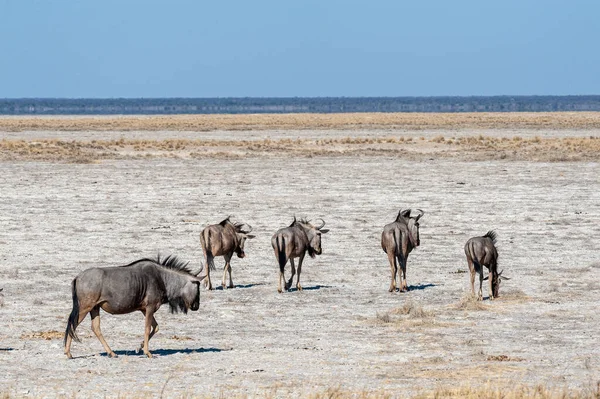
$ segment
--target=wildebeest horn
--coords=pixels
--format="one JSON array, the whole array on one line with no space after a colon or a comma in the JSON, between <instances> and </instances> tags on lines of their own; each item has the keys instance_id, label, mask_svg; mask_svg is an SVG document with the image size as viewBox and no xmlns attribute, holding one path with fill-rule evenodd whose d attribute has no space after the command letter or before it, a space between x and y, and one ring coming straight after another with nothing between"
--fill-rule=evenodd
<instances>
[{"instance_id":1,"label":"wildebeest horn","mask_svg":"<svg viewBox=\"0 0 600 399\"><path fill-rule=\"evenodd\" d=\"M510 278L503 276L502 277L503 269L499 274L498 272L498 277L503 280L510 280Z\"/></svg>"},{"instance_id":2,"label":"wildebeest horn","mask_svg":"<svg viewBox=\"0 0 600 399\"><path fill-rule=\"evenodd\" d=\"M403 210L401 209L398 214L396 220L399 221L401 217L405 217L406 218L410 217L411 209L409 209L411 208Z\"/></svg>"},{"instance_id":3,"label":"wildebeest horn","mask_svg":"<svg viewBox=\"0 0 600 399\"><path fill-rule=\"evenodd\" d=\"M416 209L419 213L416 217L417 222L420 218L421 217L423 216L425 212L424 211L420 209Z\"/></svg>"},{"instance_id":4,"label":"wildebeest horn","mask_svg":"<svg viewBox=\"0 0 600 399\"><path fill-rule=\"evenodd\" d=\"M320 218L316 220L320 220L322 222L320 226L316 227L314 227L318 230L319 230L325 226L325 221L323 219Z\"/></svg>"},{"instance_id":5,"label":"wildebeest horn","mask_svg":"<svg viewBox=\"0 0 600 399\"><path fill-rule=\"evenodd\" d=\"M241 233L247 234L251 232L252 231L252 227L248 224L239 222L235 224L236 229Z\"/></svg>"}]
</instances>

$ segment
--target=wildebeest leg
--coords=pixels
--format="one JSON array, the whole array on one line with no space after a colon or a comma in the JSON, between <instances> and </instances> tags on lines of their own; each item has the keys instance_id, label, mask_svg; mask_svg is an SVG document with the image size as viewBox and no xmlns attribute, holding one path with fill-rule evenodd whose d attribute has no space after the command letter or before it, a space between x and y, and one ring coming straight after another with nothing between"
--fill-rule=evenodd
<instances>
[{"instance_id":1,"label":"wildebeest leg","mask_svg":"<svg viewBox=\"0 0 600 399\"><path fill-rule=\"evenodd\" d=\"M398 269L398 280L400 292L408 291L408 285L406 282L406 259L402 254L398 254L398 266L395 268Z\"/></svg>"},{"instance_id":2,"label":"wildebeest leg","mask_svg":"<svg viewBox=\"0 0 600 399\"><path fill-rule=\"evenodd\" d=\"M484 275L483 266L481 265L479 265L479 271L480 271L479 275L480 285L478 295L478 300L482 301L483 299L483 295L482 286L484 278L483 273Z\"/></svg>"},{"instance_id":3,"label":"wildebeest leg","mask_svg":"<svg viewBox=\"0 0 600 399\"><path fill-rule=\"evenodd\" d=\"M230 261L233 254L229 255L224 255L225 263L223 275L222 284L223 289L227 288L226 285L226 276L229 271L230 283L228 287L228 288L232 288L234 287L232 282L231 275L231 268Z\"/></svg>"},{"instance_id":4,"label":"wildebeest leg","mask_svg":"<svg viewBox=\"0 0 600 399\"><path fill-rule=\"evenodd\" d=\"M92 330L98 339L99 339L108 355L113 358L116 358L117 356L110 348L104 338L101 332L100 325L100 319L99 315L101 307L97 306L91 310L90 314L92 321Z\"/></svg>"},{"instance_id":5,"label":"wildebeest leg","mask_svg":"<svg viewBox=\"0 0 600 399\"><path fill-rule=\"evenodd\" d=\"M148 358L153 357L149 350L148 345L149 341L151 337L151 333L153 326L156 322L153 315L156 312L152 309L147 308L145 315L145 328L144 341L142 349L144 353Z\"/></svg>"},{"instance_id":6,"label":"wildebeest leg","mask_svg":"<svg viewBox=\"0 0 600 399\"><path fill-rule=\"evenodd\" d=\"M401 253L398 257L399 268L398 272L399 282L399 290L402 292L408 291L408 288L406 278L406 259Z\"/></svg>"},{"instance_id":7,"label":"wildebeest leg","mask_svg":"<svg viewBox=\"0 0 600 399\"><path fill-rule=\"evenodd\" d=\"M467 260L470 273L470 279L472 295L474 298L475 294L474 285L476 273L476 271L474 267L472 259L468 256L467 255Z\"/></svg>"},{"instance_id":8,"label":"wildebeest leg","mask_svg":"<svg viewBox=\"0 0 600 399\"><path fill-rule=\"evenodd\" d=\"M155 319L153 315L152 316L152 330L149 336L148 340L150 340L159 330L158 324ZM136 350L136 353L139 353L140 350L143 350L144 345L144 341L143 340L140 346L141 347ZM144 315L146 318L146 312L145 310L141 310L141 311Z\"/></svg>"},{"instance_id":9,"label":"wildebeest leg","mask_svg":"<svg viewBox=\"0 0 600 399\"><path fill-rule=\"evenodd\" d=\"M302 291L302 288L300 284L300 277L304 255L301 255L299 259L297 271L297 284L296 286L299 291Z\"/></svg>"},{"instance_id":10,"label":"wildebeest leg","mask_svg":"<svg viewBox=\"0 0 600 399\"><path fill-rule=\"evenodd\" d=\"M65 349L65 353L68 359L72 359L72 356L70 350L72 342L72 339L70 335L67 335L66 338ZM90 311L89 309L82 311L82 309L80 309L77 324L73 326L73 331L75 331L77 327L85 318L89 312Z\"/></svg>"},{"instance_id":11,"label":"wildebeest leg","mask_svg":"<svg viewBox=\"0 0 600 399\"><path fill-rule=\"evenodd\" d=\"M205 250L205 258L206 272L206 276L204 277L205 283L205 287L210 290L212 290L213 289L210 277L210 268L214 261L214 257L212 255L208 255Z\"/></svg>"},{"instance_id":12,"label":"wildebeest leg","mask_svg":"<svg viewBox=\"0 0 600 399\"><path fill-rule=\"evenodd\" d=\"M494 298L493 293L494 293L493 289L494 273L492 272L492 268L490 268L488 276L489 282L489 298L490 300L494 300Z\"/></svg>"},{"instance_id":13,"label":"wildebeest leg","mask_svg":"<svg viewBox=\"0 0 600 399\"><path fill-rule=\"evenodd\" d=\"M284 288L286 283L285 279L285 275L284 273L285 267L285 263L283 267L280 267L279 275L278 288L278 292L281 293L283 292L282 287L282 280L283 282ZM286 262L287 264L287 259Z\"/></svg>"},{"instance_id":14,"label":"wildebeest leg","mask_svg":"<svg viewBox=\"0 0 600 399\"><path fill-rule=\"evenodd\" d=\"M229 281L229 288L233 288L235 287L232 281L232 270L231 265L232 264L228 263L228 267Z\"/></svg>"},{"instance_id":15,"label":"wildebeest leg","mask_svg":"<svg viewBox=\"0 0 600 399\"><path fill-rule=\"evenodd\" d=\"M388 254L388 259L390 264L391 272L391 281L390 285L389 292L394 292L396 288L396 282L397 264L396 257L393 253L392 251L388 251L387 256Z\"/></svg>"},{"instance_id":16,"label":"wildebeest leg","mask_svg":"<svg viewBox=\"0 0 600 399\"><path fill-rule=\"evenodd\" d=\"M285 289L288 290L292 287L291 286L294 276L296 272L295 264L294 259L290 259L291 269L291 275L289 279L285 284Z\"/></svg>"}]
</instances>

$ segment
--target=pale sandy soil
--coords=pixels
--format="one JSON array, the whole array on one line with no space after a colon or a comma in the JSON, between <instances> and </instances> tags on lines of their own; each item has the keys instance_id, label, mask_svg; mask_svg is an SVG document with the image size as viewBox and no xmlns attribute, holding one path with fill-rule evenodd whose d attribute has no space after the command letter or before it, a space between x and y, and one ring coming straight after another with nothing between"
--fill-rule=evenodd
<instances>
[{"instance_id":1,"label":"pale sandy soil","mask_svg":"<svg viewBox=\"0 0 600 399\"><path fill-rule=\"evenodd\" d=\"M398 397L458 385L482 386L489 381L502 386L521 384L585 389L600 380L600 239L600 164L593 157L575 162L541 162L501 159L474 162L467 157L406 157L396 154L294 156L276 151L268 156L245 155L237 159L195 158L106 159L84 164L3 159L0 163L0 285L3 289L0 312L0 390L19 396L89 396L143 395L173 397L179 394L296 396L339 386L347 391L385 391ZM65 359L61 338L71 306L70 283L77 273L91 266L114 266L160 253L176 253L198 269L202 255L197 235L206 224L218 222L229 213L252 225L257 238L247 243L247 259L233 259L234 290L202 291L200 311L172 316L165 307L156 316L161 329L149 346L156 356L149 360L133 352L143 337L142 314L115 316L102 313L102 330L119 359L107 359L87 320L77 330L84 343L73 344L74 361ZM269 241L274 231L290 223L293 215L324 219L331 230L323 239L324 255L305 261L302 277L304 292L276 293L277 267ZM459 306L469 287L463 248L466 239L492 229L499 233L500 268L512 279L503 283L498 301L484 301L482 310ZM411 254L408 264L409 293L389 293L389 266L380 246L381 229L405 206L426 210L421 222L421 246ZM302 139L390 136L383 131L288 131L177 133L111 132L77 133L77 140L132 138L155 140L201 134L207 139L298 137ZM503 137L578 137L599 136L598 130L541 130L490 132ZM32 131L0 134L0 138L33 140L68 138L73 132ZM477 131L442 131L443 136L472 135ZM439 135L439 131L405 132L404 136ZM417 311L407 315L401 314L412 305Z\"/></svg>"}]
</instances>

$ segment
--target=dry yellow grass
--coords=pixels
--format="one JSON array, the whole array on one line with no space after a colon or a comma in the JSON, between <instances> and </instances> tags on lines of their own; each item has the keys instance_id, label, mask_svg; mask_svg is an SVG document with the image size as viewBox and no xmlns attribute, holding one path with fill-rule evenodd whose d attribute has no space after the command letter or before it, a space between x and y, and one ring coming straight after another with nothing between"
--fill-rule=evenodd
<instances>
[{"instance_id":1,"label":"dry yellow grass","mask_svg":"<svg viewBox=\"0 0 600 399\"><path fill-rule=\"evenodd\" d=\"M373 129L459 129L466 128L505 129L600 129L600 112L562 112L560 113L359 113L337 114L289 114L203 115L135 116L83 116L79 117L63 116L13 117L0 117L0 131L58 130L69 131L145 131L170 131L260 130L283 129L341 129L350 130Z\"/></svg>"},{"instance_id":2,"label":"dry yellow grass","mask_svg":"<svg viewBox=\"0 0 600 399\"><path fill-rule=\"evenodd\" d=\"M414 140L400 136L376 137L356 137L317 139L211 140L170 139L160 140L121 139L117 140L68 141L52 139L34 140L0 140L0 160L34 160L85 163L103 159L121 159L128 158L139 159L164 157L205 158L237 158L247 156L272 156L283 155L306 156L344 156L387 155L414 158L467 158L471 160L501 159L539 161L579 161L600 159L600 138L591 137L545 138L495 137L479 135L470 137L450 138L439 136L430 139Z\"/></svg>"},{"instance_id":3,"label":"dry yellow grass","mask_svg":"<svg viewBox=\"0 0 600 399\"><path fill-rule=\"evenodd\" d=\"M383 388L372 390L354 391L346 390L342 387L332 387L302 394L296 393L291 396L285 387L274 386L270 391L263 394L238 394L222 391L216 396L212 394L197 394L191 393L176 395L167 395L174 398L197 399L213 398L215 397L237 399L260 398L292 397L311 399L385 399L402 398L425 399L553 399L600 399L600 381L586 389L580 390L564 388L554 388L543 385L530 386L522 385L503 387L488 383L481 386L472 386L442 387L411 395L401 392L387 390ZM149 394L130 392L116 395L120 398L128 398L143 399L153 397ZM0 398L7 399L16 398L22 395L14 395L9 392L1 392ZM74 393L72 397L78 397Z\"/></svg>"}]
</instances>

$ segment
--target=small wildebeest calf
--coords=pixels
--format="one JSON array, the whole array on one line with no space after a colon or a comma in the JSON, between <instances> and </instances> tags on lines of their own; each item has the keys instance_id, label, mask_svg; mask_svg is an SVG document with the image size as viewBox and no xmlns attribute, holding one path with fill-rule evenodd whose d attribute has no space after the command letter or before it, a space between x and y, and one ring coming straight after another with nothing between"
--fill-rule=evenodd
<instances>
[{"instance_id":1,"label":"small wildebeest calf","mask_svg":"<svg viewBox=\"0 0 600 399\"><path fill-rule=\"evenodd\" d=\"M274 234L271 241L280 269L278 287L278 292L282 293L282 280L284 281L285 289L289 290L291 286L293 278L296 272L294 259L298 257L297 282L296 287L300 292L302 288L299 282L303 260L307 251L312 258L322 253L321 242L321 234L327 233L330 229L323 229L325 222L321 219L322 224L315 226L305 219L297 220L294 216L294 220L290 226L279 230ZM291 276L288 282L285 282L284 271L285 265L289 259L291 266Z\"/></svg>"},{"instance_id":2,"label":"small wildebeest calf","mask_svg":"<svg viewBox=\"0 0 600 399\"><path fill-rule=\"evenodd\" d=\"M391 269L391 282L389 290L391 292L395 291L396 287L396 274L398 274L399 282L399 291L408 291L408 287L406 279L406 265L408 256L412 250L420 245L419 230L419 225L418 221L424 212L418 208L419 215L410 217L411 209L407 209L399 212L395 221L384 226L381 241L383 251L387 254ZM401 269L398 272L398 262Z\"/></svg>"},{"instance_id":3,"label":"small wildebeest calf","mask_svg":"<svg viewBox=\"0 0 600 399\"><path fill-rule=\"evenodd\" d=\"M226 274L229 273L229 283L228 288L235 288L232 281L231 266L230 261L235 251L239 258L245 258L244 246L246 239L251 239L256 236L248 234L252 231L252 227L247 224L239 222L234 224L230 221L230 217L228 217L218 224L210 225L203 229L200 235L200 239L205 258L205 263L209 266L206 270L205 284L209 291L213 289L210 277L210 270L215 270L214 259L215 256L224 256L225 262L223 277L222 282L223 289L226 289Z\"/></svg>"},{"instance_id":4,"label":"small wildebeest calf","mask_svg":"<svg viewBox=\"0 0 600 399\"><path fill-rule=\"evenodd\" d=\"M479 272L480 280L480 286L478 296L478 300L483 300L482 287L483 281L489 279L490 283L490 293L489 297L491 301L499 296L499 288L501 280L510 278L502 276L502 271L498 274L497 267L498 254L495 246L497 237L495 231L489 231L483 237L474 237L468 240L464 248L470 272L470 279L473 296L475 295L474 284L475 278L475 274ZM489 275L483 278L483 266L489 269Z\"/></svg>"},{"instance_id":5,"label":"small wildebeest calf","mask_svg":"<svg viewBox=\"0 0 600 399\"><path fill-rule=\"evenodd\" d=\"M73 309L69 317L64 339L65 353L68 358L72 358L70 350L72 339L80 341L75 332L77 327L89 312L92 320L92 330L104 347L109 357L118 357L107 344L100 330L100 309L112 314L124 314L140 310L145 316L145 334L141 348L148 357L152 357L148 347L148 342L159 329L154 314L162 304L168 303L173 314L179 311L187 313L188 309L195 311L199 309L200 292L199 287L201 280L187 268L187 263L182 262L174 256L168 256L161 260L159 255L156 260L142 259L125 266L87 269L79 274L72 282Z\"/></svg>"}]
</instances>

